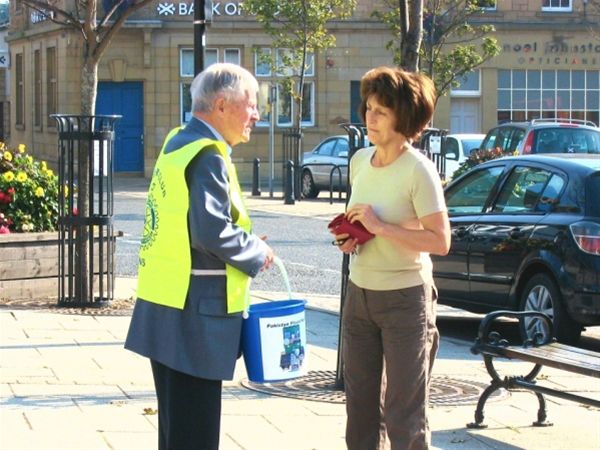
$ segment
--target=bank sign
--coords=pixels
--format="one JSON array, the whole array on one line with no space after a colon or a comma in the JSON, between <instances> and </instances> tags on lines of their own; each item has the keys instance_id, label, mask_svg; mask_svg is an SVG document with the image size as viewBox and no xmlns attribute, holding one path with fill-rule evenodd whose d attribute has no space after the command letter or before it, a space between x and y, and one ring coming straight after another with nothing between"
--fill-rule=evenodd
<instances>
[{"instance_id":1,"label":"bank sign","mask_svg":"<svg viewBox=\"0 0 600 450\"><path fill-rule=\"evenodd\" d=\"M237 16L242 15L242 3L232 2L209 1L205 1L205 14L206 20L210 20L214 16ZM176 2L159 2L157 6L157 12L159 16L193 16L194 12L194 3Z\"/></svg>"}]
</instances>

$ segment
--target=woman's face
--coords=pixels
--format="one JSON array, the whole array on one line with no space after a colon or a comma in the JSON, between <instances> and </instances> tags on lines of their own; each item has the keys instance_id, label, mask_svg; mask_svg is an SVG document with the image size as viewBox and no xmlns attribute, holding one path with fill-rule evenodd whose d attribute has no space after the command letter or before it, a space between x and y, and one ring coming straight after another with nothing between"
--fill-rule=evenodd
<instances>
[{"instance_id":1,"label":"woman's face","mask_svg":"<svg viewBox=\"0 0 600 450\"><path fill-rule=\"evenodd\" d=\"M369 140L371 142L376 145L384 146L394 140L396 140L399 134L395 129L395 118L393 110L379 103L375 96L371 96L367 99L366 106L366 111L365 116Z\"/></svg>"}]
</instances>

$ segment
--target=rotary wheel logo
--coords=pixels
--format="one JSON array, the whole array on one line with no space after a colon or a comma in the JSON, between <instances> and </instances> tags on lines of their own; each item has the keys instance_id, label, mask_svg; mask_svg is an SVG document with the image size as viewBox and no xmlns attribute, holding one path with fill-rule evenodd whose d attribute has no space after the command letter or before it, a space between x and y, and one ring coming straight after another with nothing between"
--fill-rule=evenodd
<instances>
[{"instance_id":1,"label":"rotary wheel logo","mask_svg":"<svg viewBox=\"0 0 600 450\"><path fill-rule=\"evenodd\" d=\"M145 213L145 218L143 234L141 240L141 245L142 249L146 249L150 247L153 243L156 237L158 229L159 221L159 217L154 197L149 195L146 206Z\"/></svg>"}]
</instances>

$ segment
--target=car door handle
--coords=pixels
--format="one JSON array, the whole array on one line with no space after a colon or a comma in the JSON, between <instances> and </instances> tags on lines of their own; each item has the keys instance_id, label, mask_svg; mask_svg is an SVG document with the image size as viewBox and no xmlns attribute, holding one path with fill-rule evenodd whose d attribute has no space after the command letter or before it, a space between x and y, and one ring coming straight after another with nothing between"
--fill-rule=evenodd
<instances>
[{"instance_id":1,"label":"car door handle","mask_svg":"<svg viewBox=\"0 0 600 450\"><path fill-rule=\"evenodd\" d=\"M469 234L468 231L467 227L457 227L454 233L456 237L461 238L463 238Z\"/></svg>"},{"instance_id":2,"label":"car door handle","mask_svg":"<svg viewBox=\"0 0 600 450\"><path fill-rule=\"evenodd\" d=\"M519 228L514 228L510 230L509 235L511 239L519 239L523 237L523 233L521 229Z\"/></svg>"}]
</instances>

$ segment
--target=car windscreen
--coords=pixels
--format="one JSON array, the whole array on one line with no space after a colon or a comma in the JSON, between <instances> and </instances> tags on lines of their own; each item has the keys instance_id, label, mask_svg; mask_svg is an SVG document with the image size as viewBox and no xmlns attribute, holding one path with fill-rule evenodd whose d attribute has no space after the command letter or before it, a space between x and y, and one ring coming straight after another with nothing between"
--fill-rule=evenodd
<instances>
[{"instance_id":1,"label":"car windscreen","mask_svg":"<svg viewBox=\"0 0 600 450\"><path fill-rule=\"evenodd\" d=\"M534 147L535 153L577 153L600 154L600 130L577 127L558 127L556 128L550 128L542 129L537 132L537 141Z\"/></svg>"},{"instance_id":2,"label":"car windscreen","mask_svg":"<svg viewBox=\"0 0 600 450\"><path fill-rule=\"evenodd\" d=\"M464 156L468 157L471 153L472 151L477 150L478 150L483 140L479 139L463 139L462 142L463 148L463 152Z\"/></svg>"},{"instance_id":3,"label":"car windscreen","mask_svg":"<svg viewBox=\"0 0 600 450\"><path fill-rule=\"evenodd\" d=\"M587 199L586 203L587 215L598 217L600 217L600 201L597 200L600 198L600 171L597 171L588 177L587 186Z\"/></svg>"}]
</instances>

